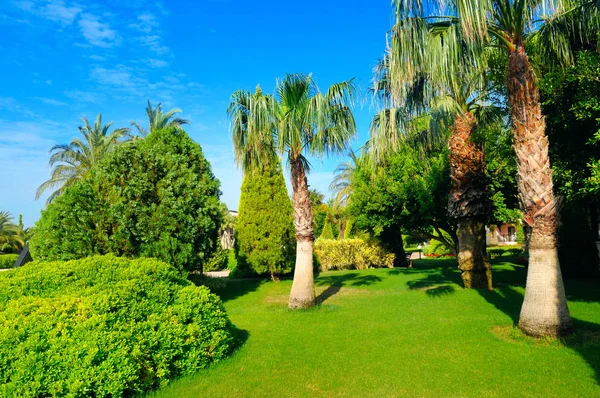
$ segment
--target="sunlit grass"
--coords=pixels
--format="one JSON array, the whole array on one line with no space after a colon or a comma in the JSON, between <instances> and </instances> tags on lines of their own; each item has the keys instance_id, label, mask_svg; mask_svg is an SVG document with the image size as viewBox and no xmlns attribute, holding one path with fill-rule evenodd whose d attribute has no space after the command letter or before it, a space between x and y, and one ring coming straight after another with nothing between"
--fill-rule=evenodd
<instances>
[{"instance_id":1,"label":"sunlit grass","mask_svg":"<svg viewBox=\"0 0 600 398\"><path fill-rule=\"evenodd\" d=\"M525 278L525 268L506 262L494 264L495 292L466 291L460 285L460 276L454 259L440 260L416 260L413 269L383 269L360 271L323 272L316 280L320 304L316 309L292 313L286 307L291 281L287 280L277 283L257 280L231 281L220 292L232 322L241 330L245 342L233 356L217 365L186 378L177 381L156 393L156 397L271 397L338 396L346 397L415 396L490 396L600 396L600 292L596 281L568 281L566 285L571 312L577 327L575 334L564 340L536 340L523 335L514 325L520 309Z\"/></svg>"}]
</instances>

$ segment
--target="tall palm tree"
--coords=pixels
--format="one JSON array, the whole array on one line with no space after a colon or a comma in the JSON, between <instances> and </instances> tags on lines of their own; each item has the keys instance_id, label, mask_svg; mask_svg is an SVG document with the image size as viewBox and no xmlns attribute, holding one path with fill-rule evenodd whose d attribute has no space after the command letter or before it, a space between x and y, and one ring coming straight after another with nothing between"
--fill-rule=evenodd
<instances>
[{"instance_id":1,"label":"tall palm tree","mask_svg":"<svg viewBox=\"0 0 600 398\"><path fill-rule=\"evenodd\" d=\"M338 208L344 208L348 205L353 189L353 178L356 171L359 158L353 150L348 153L350 159L339 164L334 172L334 178L329 187L333 194L333 207Z\"/></svg>"},{"instance_id":2,"label":"tall palm tree","mask_svg":"<svg viewBox=\"0 0 600 398\"><path fill-rule=\"evenodd\" d=\"M311 75L297 74L289 74L282 80L278 81L276 98L240 91L233 93L228 112L232 121L234 147L237 161L242 164L257 165L272 158L268 148L272 141L276 151L281 155L286 157L291 170L292 186L292 197L297 244L296 262L293 283L288 306L293 309L312 307L315 303L313 264L313 218L307 176L309 169L308 155L319 155L342 152L346 149L348 141L356 132L355 122L350 107L355 94L355 88L352 80L334 84L324 93L319 90Z\"/></svg>"},{"instance_id":3,"label":"tall palm tree","mask_svg":"<svg viewBox=\"0 0 600 398\"><path fill-rule=\"evenodd\" d=\"M393 39L404 50L405 58L390 61L390 79L400 93L405 91L404 82L412 81L421 67L447 69L445 84L455 84L456 74L451 70L452 64L443 59L427 57L421 47L425 40L422 30L414 27L433 21L434 27L465 38L466 46L448 35L446 45L452 57L464 52L474 55L472 59L475 64L483 48L491 45L504 49L508 56L506 71L507 90L517 163L517 180L525 221L532 229L526 291L518 326L527 334L538 336L559 335L568 331L571 325L557 253L557 232L560 199L554 196L551 170L548 154L548 144L535 76L526 48L527 42L537 42L547 63L551 57L567 64L573 59L568 37L573 36L591 38L596 37L599 25L599 14L596 1L574 0L454 0L446 2L439 1L427 4L420 0L395 0L397 22Z\"/></svg>"},{"instance_id":4,"label":"tall palm tree","mask_svg":"<svg viewBox=\"0 0 600 398\"><path fill-rule=\"evenodd\" d=\"M47 203L51 202L67 188L84 176L90 169L100 162L105 155L112 150L119 140L127 136L129 128L119 128L109 132L113 122L102 125L102 115L98 114L94 124L90 125L86 118L82 118L83 126L77 127L83 138L74 138L70 144L61 144L53 146L50 151L51 156L48 164L53 168L51 178L39 186L36 192L36 199L39 199L42 194L48 190L56 188L47 199Z\"/></svg>"},{"instance_id":5,"label":"tall palm tree","mask_svg":"<svg viewBox=\"0 0 600 398\"><path fill-rule=\"evenodd\" d=\"M156 129L160 129L174 127L179 130L182 126L190 123L190 120L174 117L177 114L182 112L182 110L178 108L171 109L165 113L162 110L162 105L160 102L154 109L148 99L146 110L149 124L149 130L147 130L135 121L131 121L131 125L137 130L139 137L143 138Z\"/></svg>"},{"instance_id":6,"label":"tall palm tree","mask_svg":"<svg viewBox=\"0 0 600 398\"><path fill-rule=\"evenodd\" d=\"M452 32L433 28L427 20L411 28L423 38L422 44L428 46L422 56L445 60L446 64L456 63L450 70L454 73L460 73L461 79L456 79L452 85L439 83L445 81L446 68L422 68L412 81L407 81L401 93L396 93L397 85L392 85L388 65L392 62L409 59L393 36L386 55L377 70L373 92L376 98L385 105L396 105L400 107L382 110L375 116L371 125L372 138L369 152L376 158L385 157L387 152L396 149L398 145L409 145L418 150L429 147L434 143L441 144L447 143L449 150L450 174L452 186L448 201L449 216L458 224L458 264L465 288L492 289L492 271L487 257L485 224L491 213L492 205L488 191L483 148L474 138L477 122L489 122L495 120L487 116L498 114L485 101L487 93L484 77L485 70L476 70L463 54L455 58L448 52L449 46L441 45ZM423 60L423 66L429 66L432 62Z\"/></svg>"}]
</instances>

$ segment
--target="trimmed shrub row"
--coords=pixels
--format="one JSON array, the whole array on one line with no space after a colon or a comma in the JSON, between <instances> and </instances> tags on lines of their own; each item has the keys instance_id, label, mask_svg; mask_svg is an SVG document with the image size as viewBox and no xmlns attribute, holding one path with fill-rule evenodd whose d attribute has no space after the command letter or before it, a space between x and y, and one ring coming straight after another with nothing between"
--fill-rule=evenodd
<instances>
[{"instance_id":1,"label":"trimmed shrub row","mask_svg":"<svg viewBox=\"0 0 600 398\"><path fill-rule=\"evenodd\" d=\"M395 256L385 250L378 244L367 242L361 239L346 239L342 240L316 239L314 246L314 252L317 260L320 265L321 270L341 269L365 269L375 267L385 267L392 268Z\"/></svg>"},{"instance_id":2,"label":"trimmed shrub row","mask_svg":"<svg viewBox=\"0 0 600 398\"><path fill-rule=\"evenodd\" d=\"M106 255L65 262L33 262L22 268L0 274L0 397L89 396L100 397L134 396L165 384L177 376L191 373L225 357L233 348L232 328L219 298L204 287L198 287L180 276L175 268L158 260L145 258L133 260Z\"/></svg>"}]
</instances>

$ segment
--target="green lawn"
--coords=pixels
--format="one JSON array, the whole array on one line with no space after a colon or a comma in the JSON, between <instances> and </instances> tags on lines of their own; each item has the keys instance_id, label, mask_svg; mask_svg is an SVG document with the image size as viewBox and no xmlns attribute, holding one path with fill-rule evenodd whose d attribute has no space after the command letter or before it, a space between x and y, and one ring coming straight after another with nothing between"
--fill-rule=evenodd
<instances>
[{"instance_id":1,"label":"green lawn","mask_svg":"<svg viewBox=\"0 0 600 398\"><path fill-rule=\"evenodd\" d=\"M301 312L290 312L286 307L291 281L231 281L220 292L231 320L245 338L245 342L232 357L195 375L179 380L152 395L156 397L304 397L311 396L372 397L409 396L426 397L507 396L600 397L600 290L598 281L567 281L566 286L571 311L578 332L563 341L531 339L522 335L513 325L518 316L522 299L525 268L507 263L495 263L494 270L496 290L492 292L467 291L460 288L460 275L455 269L455 259L415 261L413 269L389 269L323 272L316 280L320 304L317 309Z\"/></svg>"}]
</instances>

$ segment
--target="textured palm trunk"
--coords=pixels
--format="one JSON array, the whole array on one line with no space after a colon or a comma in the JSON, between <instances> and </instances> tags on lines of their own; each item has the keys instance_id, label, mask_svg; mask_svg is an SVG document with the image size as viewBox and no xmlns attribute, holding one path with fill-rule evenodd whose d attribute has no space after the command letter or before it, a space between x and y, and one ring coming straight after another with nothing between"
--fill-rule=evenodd
<instances>
[{"instance_id":1,"label":"textured palm trunk","mask_svg":"<svg viewBox=\"0 0 600 398\"><path fill-rule=\"evenodd\" d=\"M457 260L465 288L486 289L492 289L492 273L490 264L487 258L486 247L485 222L491 210L491 202L488 195L484 153L481 146L472 141L472 135L475 122L473 116L469 113L456 115L452 129L452 135L449 141L449 153L452 187L449 197L448 209L450 217L458 221L458 249Z\"/></svg>"},{"instance_id":2,"label":"textured palm trunk","mask_svg":"<svg viewBox=\"0 0 600 398\"><path fill-rule=\"evenodd\" d=\"M307 181L304 165L299 161L292 162L292 199L294 210L294 220L297 242L297 251L293 283L288 305L289 309L296 309L309 308L315 306L315 299L313 265L313 242L314 238L313 229L313 218Z\"/></svg>"},{"instance_id":3,"label":"textured palm trunk","mask_svg":"<svg viewBox=\"0 0 600 398\"><path fill-rule=\"evenodd\" d=\"M535 77L527 55L522 45L517 45L509 53L508 79L507 84L517 165L517 180L521 204L524 212L524 221L532 228L529 243L529 262L525 295L518 325L526 334L537 336L558 336L566 333L571 328L571 319L567 305L557 250L557 230L559 219L559 200L554 196L552 177L548 152L548 139L545 133L545 121L542 115L538 89L535 82Z\"/></svg>"}]
</instances>

